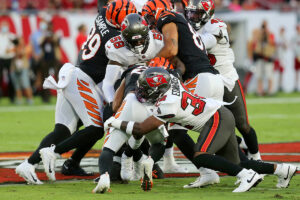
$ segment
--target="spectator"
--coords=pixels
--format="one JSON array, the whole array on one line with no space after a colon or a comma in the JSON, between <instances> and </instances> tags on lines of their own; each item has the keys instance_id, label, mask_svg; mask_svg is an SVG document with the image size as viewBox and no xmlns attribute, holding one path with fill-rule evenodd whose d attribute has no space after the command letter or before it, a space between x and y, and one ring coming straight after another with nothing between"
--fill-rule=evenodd
<instances>
[{"instance_id":1,"label":"spectator","mask_svg":"<svg viewBox=\"0 0 300 200\"><path fill-rule=\"evenodd\" d=\"M76 37L76 44L78 52L79 52L83 44L87 39L87 29L86 25L82 24L78 27L78 35Z\"/></svg>"},{"instance_id":2,"label":"spectator","mask_svg":"<svg viewBox=\"0 0 300 200\"><path fill-rule=\"evenodd\" d=\"M241 5L240 4L239 0L231 0L233 1L229 4L228 8L229 10L237 12L237 11L241 11L242 9Z\"/></svg>"},{"instance_id":3,"label":"spectator","mask_svg":"<svg viewBox=\"0 0 300 200\"><path fill-rule=\"evenodd\" d=\"M15 54L15 46L16 38L14 34L10 33L9 25L7 21L2 21L0 25L0 39L1 43L0 48L0 83L2 83L3 73L4 73L8 74L12 59L14 58ZM12 103L14 100L14 94L13 87L11 81L11 80L8 75L8 82L7 80L8 86L8 94Z\"/></svg>"},{"instance_id":4,"label":"spectator","mask_svg":"<svg viewBox=\"0 0 300 200\"><path fill-rule=\"evenodd\" d=\"M268 88L266 93L267 95L271 95L272 94L273 86L273 75L274 65L273 63L274 59L274 55L276 48L275 49L274 35L270 32L268 28L267 21L262 22L261 30L260 28L259 33L258 41L254 50L255 55L257 56L256 68L256 73L258 80L257 89L257 93L259 96L263 96L265 94L264 89L264 85L263 83L266 78L268 82Z\"/></svg>"},{"instance_id":5,"label":"spectator","mask_svg":"<svg viewBox=\"0 0 300 200\"><path fill-rule=\"evenodd\" d=\"M288 62L287 52L289 44L287 37L286 39L285 30L285 29L283 26L280 30L279 39L278 37L277 44L277 59L275 63L274 62L275 67L275 71L279 71L279 91L282 91L282 79L283 73L285 66L286 62L287 64Z\"/></svg>"},{"instance_id":6,"label":"spectator","mask_svg":"<svg viewBox=\"0 0 300 200\"><path fill-rule=\"evenodd\" d=\"M36 76L35 78L34 89L35 90L37 91L42 90L42 83L43 79L42 78L42 74L41 65L42 65L41 61L42 57L42 53L41 46L40 46L42 38L44 38L45 35L47 31L47 22L43 20L41 20L39 24L39 29L34 32L33 33L30 38L30 42L32 46L31 48L32 50L31 66L33 71Z\"/></svg>"},{"instance_id":7,"label":"spectator","mask_svg":"<svg viewBox=\"0 0 300 200\"><path fill-rule=\"evenodd\" d=\"M42 66L41 70L42 80L43 80L49 76L49 71L50 69L54 69L54 75L57 79L60 66L60 62L59 62L61 55L60 56L59 43L59 39L57 35L53 32L53 28L51 23L48 23L47 30L46 34L44 36L41 41L42 59ZM42 90L42 100L46 103L50 101L50 91L48 90Z\"/></svg>"},{"instance_id":8,"label":"spectator","mask_svg":"<svg viewBox=\"0 0 300 200\"><path fill-rule=\"evenodd\" d=\"M298 25L297 28L297 33L293 40L295 56L295 77L296 81L295 86L295 90L296 92L300 92L300 82L299 78L300 74L299 76L300 68L300 25Z\"/></svg>"},{"instance_id":9,"label":"spectator","mask_svg":"<svg viewBox=\"0 0 300 200\"><path fill-rule=\"evenodd\" d=\"M22 104L22 88L24 91L25 95L27 99L27 103L31 105L33 103L32 90L30 85L29 70L29 60L30 50L28 46L26 47L24 43L23 39L20 38L16 44L16 55L12 62L10 70L10 74L12 81L16 94L16 104Z\"/></svg>"}]
</instances>

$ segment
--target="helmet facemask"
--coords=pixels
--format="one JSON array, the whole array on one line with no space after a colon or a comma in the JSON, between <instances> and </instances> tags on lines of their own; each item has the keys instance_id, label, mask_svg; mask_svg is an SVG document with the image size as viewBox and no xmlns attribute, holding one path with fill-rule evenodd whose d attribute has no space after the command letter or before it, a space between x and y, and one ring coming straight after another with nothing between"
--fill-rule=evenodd
<instances>
[{"instance_id":1,"label":"helmet facemask","mask_svg":"<svg viewBox=\"0 0 300 200\"><path fill-rule=\"evenodd\" d=\"M210 18L207 12L203 9L194 9L186 8L186 12L185 13L186 17L191 25L192 25L195 30L199 30L202 26L208 22Z\"/></svg>"},{"instance_id":2,"label":"helmet facemask","mask_svg":"<svg viewBox=\"0 0 300 200\"><path fill-rule=\"evenodd\" d=\"M149 33L148 33L144 35L139 34L131 36L131 38L123 38L126 46L127 46L127 48L131 50L133 53L138 54L143 54L147 50L149 43Z\"/></svg>"}]
</instances>

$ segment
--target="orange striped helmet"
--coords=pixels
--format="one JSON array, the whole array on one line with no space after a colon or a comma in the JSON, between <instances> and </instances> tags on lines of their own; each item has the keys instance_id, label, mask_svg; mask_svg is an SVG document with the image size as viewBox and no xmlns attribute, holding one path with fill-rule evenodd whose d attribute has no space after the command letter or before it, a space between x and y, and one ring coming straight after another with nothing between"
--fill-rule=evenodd
<instances>
[{"instance_id":1,"label":"orange striped helmet","mask_svg":"<svg viewBox=\"0 0 300 200\"><path fill-rule=\"evenodd\" d=\"M163 57L156 57L152 59L151 58L149 65L149 67L161 67L165 69L174 69L173 65L168 61L169 60Z\"/></svg>"},{"instance_id":2,"label":"orange striped helmet","mask_svg":"<svg viewBox=\"0 0 300 200\"><path fill-rule=\"evenodd\" d=\"M122 22L127 15L133 13L137 13L137 10L134 4L129 0L115 0L108 5L106 12L106 21L109 25L114 27L116 28L120 28Z\"/></svg>"},{"instance_id":3,"label":"orange striped helmet","mask_svg":"<svg viewBox=\"0 0 300 200\"><path fill-rule=\"evenodd\" d=\"M146 19L147 23L151 25L155 25L158 19L158 18L163 11L167 10L171 11L172 9L172 5L169 0L150 0L143 6L142 11L142 16Z\"/></svg>"}]
</instances>

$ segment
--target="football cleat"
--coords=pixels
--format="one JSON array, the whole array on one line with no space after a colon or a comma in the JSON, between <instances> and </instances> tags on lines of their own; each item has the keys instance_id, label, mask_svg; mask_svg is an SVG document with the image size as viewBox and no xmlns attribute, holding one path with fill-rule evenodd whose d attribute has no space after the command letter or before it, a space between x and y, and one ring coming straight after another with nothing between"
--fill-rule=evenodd
<instances>
[{"instance_id":1,"label":"football cleat","mask_svg":"<svg viewBox=\"0 0 300 200\"><path fill-rule=\"evenodd\" d=\"M110 192L110 178L108 172L105 172L107 173L101 175L97 185L93 190L92 192L95 193L105 193L106 191Z\"/></svg>"},{"instance_id":2,"label":"football cleat","mask_svg":"<svg viewBox=\"0 0 300 200\"><path fill-rule=\"evenodd\" d=\"M248 156L249 160L253 160L260 161L262 160L260 153L261 152L254 153L256 154L250 154L252 153L248 152Z\"/></svg>"},{"instance_id":3,"label":"football cleat","mask_svg":"<svg viewBox=\"0 0 300 200\"><path fill-rule=\"evenodd\" d=\"M260 175L251 169L250 170L244 169L237 175L238 179L237 182L234 184L241 184L234 190L232 191L235 193L239 193L248 191L253 187L254 187L259 183L263 180L262 179Z\"/></svg>"},{"instance_id":4,"label":"football cleat","mask_svg":"<svg viewBox=\"0 0 300 200\"><path fill-rule=\"evenodd\" d=\"M55 163L56 159L60 157L60 155L54 152L55 146L56 145L51 145L51 147L48 147L40 149L39 153L40 153L44 168L47 176L48 176L49 180L54 181L56 180L55 175Z\"/></svg>"},{"instance_id":5,"label":"football cleat","mask_svg":"<svg viewBox=\"0 0 300 200\"><path fill-rule=\"evenodd\" d=\"M160 167L156 162L153 166L152 174L152 178L155 179L164 179L164 173Z\"/></svg>"},{"instance_id":6,"label":"football cleat","mask_svg":"<svg viewBox=\"0 0 300 200\"><path fill-rule=\"evenodd\" d=\"M23 162L18 166L17 167L15 171L16 173L17 174L26 180L27 184L34 184L38 185L43 184L38 178L35 172L35 168L33 164L28 163L28 160L26 160Z\"/></svg>"},{"instance_id":7,"label":"football cleat","mask_svg":"<svg viewBox=\"0 0 300 200\"><path fill-rule=\"evenodd\" d=\"M163 172L166 173L188 173L188 172L187 168L182 167L176 163L170 165L165 162L164 163L163 168Z\"/></svg>"},{"instance_id":8,"label":"football cleat","mask_svg":"<svg viewBox=\"0 0 300 200\"><path fill-rule=\"evenodd\" d=\"M124 154L123 153L121 160L121 176L122 180L127 181L128 181L132 180L133 176L133 166L132 157L128 157Z\"/></svg>"},{"instance_id":9,"label":"football cleat","mask_svg":"<svg viewBox=\"0 0 300 200\"><path fill-rule=\"evenodd\" d=\"M70 176L74 175L77 176L91 176L95 175L91 172L87 172L79 166L79 164L71 159L69 159L67 160L63 163L61 172L63 175Z\"/></svg>"},{"instance_id":10,"label":"football cleat","mask_svg":"<svg viewBox=\"0 0 300 200\"><path fill-rule=\"evenodd\" d=\"M213 170L201 167L200 170L200 176L193 182L183 186L185 187L183 188L197 188L204 187L206 186L215 184L220 183L220 179L218 174Z\"/></svg>"},{"instance_id":11,"label":"football cleat","mask_svg":"<svg viewBox=\"0 0 300 200\"><path fill-rule=\"evenodd\" d=\"M297 171L297 167L293 165L289 164L284 164L278 164L277 167L278 169L275 170L275 173L278 177L278 182L276 186L278 188L286 188L288 187L291 180Z\"/></svg>"},{"instance_id":12,"label":"football cleat","mask_svg":"<svg viewBox=\"0 0 300 200\"><path fill-rule=\"evenodd\" d=\"M152 158L150 157L148 157L148 158L142 161L142 168L144 173L142 178L141 181L141 188L145 191L150 191L153 185L152 176L152 170L154 162Z\"/></svg>"}]
</instances>

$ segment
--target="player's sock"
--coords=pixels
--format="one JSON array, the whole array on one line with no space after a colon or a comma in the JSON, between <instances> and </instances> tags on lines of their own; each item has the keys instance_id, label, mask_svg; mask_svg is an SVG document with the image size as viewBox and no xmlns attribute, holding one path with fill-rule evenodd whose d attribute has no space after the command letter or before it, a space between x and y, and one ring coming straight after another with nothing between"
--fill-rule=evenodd
<instances>
[{"instance_id":1,"label":"player's sock","mask_svg":"<svg viewBox=\"0 0 300 200\"><path fill-rule=\"evenodd\" d=\"M88 142L85 146L81 146L76 149L72 155L71 158L78 163L80 163L81 160L86 154L95 144L98 141L94 140L91 140L89 144Z\"/></svg>"},{"instance_id":2,"label":"player's sock","mask_svg":"<svg viewBox=\"0 0 300 200\"><path fill-rule=\"evenodd\" d=\"M226 173L231 176L236 176L243 168L228 161L222 157L217 155L205 154L201 154L194 158L194 164L195 164L197 168L203 167L208 168L213 170L222 172Z\"/></svg>"},{"instance_id":3,"label":"player's sock","mask_svg":"<svg viewBox=\"0 0 300 200\"><path fill-rule=\"evenodd\" d=\"M174 135L174 142L176 145L180 150L189 160L193 162L194 157L194 149L195 143L189 135L188 135L186 130L182 130L178 129L179 130L170 130L169 133L170 135L170 133Z\"/></svg>"},{"instance_id":4,"label":"player's sock","mask_svg":"<svg viewBox=\"0 0 300 200\"><path fill-rule=\"evenodd\" d=\"M274 172L274 164L267 163L259 161L251 160L247 160L249 161L242 161L240 164L240 166L247 169L251 169L255 171L260 174L273 174Z\"/></svg>"},{"instance_id":5,"label":"player's sock","mask_svg":"<svg viewBox=\"0 0 300 200\"><path fill-rule=\"evenodd\" d=\"M64 153L75 148L84 147L92 142L95 142L102 138L104 134L103 128L100 127L90 126L82 130L76 132L70 137L58 144L55 149L54 152L60 154Z\"/></svg>"},{"instance_id":6,"label":"player's sock","mask_svg":"<svg viewBox=\"0 0 300 200\"><path fill-rule=\"evenodd\" d=\"M28 158L28 162L31 164L36 164L40 162L41 160L39 150L45 147L48 147L52 145L50 144L57 144L69 137L71 136L71 134L68 128L65 126L61 124L56 124L54 130L45 137L44 137L39 146L33 154Z\"/></svg>"},{"instance_id":7,"label":"player's sock","mask_svg":"<svg viewBox=\"0 0 300 200\"><path fill-rule=\"evenodd\" d=\"M249 160L245 153L243 152L241 148L238 148L240 160L243 161L248 161Z\"/></svg>"},{"instance_id":8,"label":"player's sock","mask_svg":"<svg viewBox=\"0 0 300 200\"><path fill-rule=\"evenodd\" d=\"M257 136L255 130L251 127L250 126L250 131L247 133L243 134L243 137L250 153L252 154L256 154L258 151L258 145Z\"/></svg>"},{"instance_id":9,"label":"player's sock","mask_svg":"<svg viewBox=\"0 0 300 200\"><path fill-rule=\"evenodd\" d=\"M167 138L167 142L165 146L166 149L168 149L172 147L173 147L174 140L174 136L172 131L171 134L169 131L169 137Z\"/></svg>"},{"instance_id":10,"label":"player's sock","mask_svg":"<svg viewBox=\"0 0 300 200\"><path fill-rule=\"evenodd\" d=\"M111 173L111 171L113 163L113 159L115 152L108 148L104 147L102 153L100 154L99 161L99 169L100 175L106 173L107 171L110 175Z\"/></svg>"},{"instance_id":11,"label":"player's sock","mask_svg":"<svg viewBox=\"0 0 300 200\"><path fill-rule=\"evenodd\" d=\"M149 155L149 151L150 145L148 141L148 140L145 139L141 145L140 148L143 153L143 154L148 155Z\"/></svg>"},{"instance_id":12,"label":"player's sock","mask_svg":"<svg viewBox=\"0 0 300 200\"><path fill-rule=\"evenodd\" d=\"M138 149L134 150L133 155L133 161L136 162L137 162L142 158L143 154L141 150L140 149L139 147Z\"/></svg>"},{"instance_id":13,"label":"player's sock","mask_svg":"<svg viewBox=\"0 0 300 200\"><path fill-rule=\"evenodd\" d=\"M149 152L149 154L152 158L154 162L155 163L161 159L164 153L165 149L165 145L158 143L160 144L155 144L151 145Z\"/></svg>"}]
</instances>

